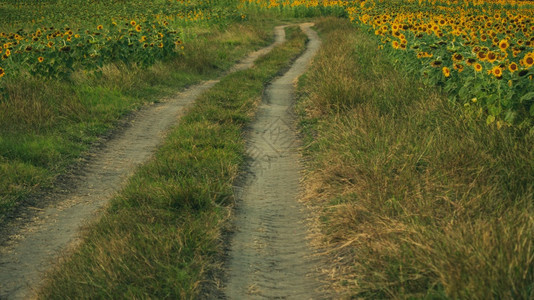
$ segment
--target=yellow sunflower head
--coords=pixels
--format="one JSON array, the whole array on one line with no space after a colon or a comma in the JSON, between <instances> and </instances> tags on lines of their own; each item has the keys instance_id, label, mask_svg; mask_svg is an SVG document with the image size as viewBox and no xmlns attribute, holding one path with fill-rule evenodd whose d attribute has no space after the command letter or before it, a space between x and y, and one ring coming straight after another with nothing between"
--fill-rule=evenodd
<instances>
[{"instance_id":1,"label":"yellow sunflower head","mask_svg":"<svg viewBox=\"0 0 534 300\"><path fill-rule=\"evenodd\" d=\"M493 62L497 59L497 55L493 52L491 51L487 53L487 59L489 62Z\"/></svg>"},{"instance_id":2,"label":"yellow sunflower head","mask_svg":"<svg viewBox=\"0 0 534 300\"><path fill-rule=\"evenodd\" d=\"M503 74L503 71L501 67L500 66L496 66L492 68L491 73L497 78L501 78Z\"/></svg>"},{"instance_id":3,"label":"yellow sunflower head","mask_svg":"<svg viewBox=\"0 0 534 300\"><path fill-rule=\"evenodd\" d=\"M499 43L499 49L502 51L506 51L510 45L508 41L506 40L501 40Z\"/></svg>"},{"instance_id":4,"label":"yellow sunflower head","mask_svg":"<svg viewBox=\"0 0 534 300\"><path fill-rule=\"evenodd\" d=\"M529 68L534 65L534 54L530 53L524 57L522 61L524 66L528 68Z\"/></svg>"},{"instance_id":5,"label":"yellow sunflower head","mask_svg":"<svg viewBox=\"0 0 534 300\"><path fill-rule=\"evenodd\" d=\"M442 62L438 60L434 60L436 61L431 62L431 66L437 68L435 67L439 67L442 63Z\"/></svg>"},{"instance_id":6,"label":"yellow sunflower head","mask_svg":"<svg viewBox=\"0 0 534 300\"><path fill-rule=\"evenodd\" d=\"M443 75L446 77L450 77L451 73L450 74L450 69L447 67L443 67L442 70Z\"/></svg>"},{"instance_id":7,"label":"yellow sunflower head","mask_svg":"<svg viewBox=\"0 0 534 300\"><path fill-rule=\"evenodd\" d=\"M518 65L514 62L513 62L509 64L508 68L511 73L513 73L518 70Z\"/></svg>"},{"instance_id":8,"label":"yellow sunflower head","mask_svg":"<svg viewBox=\"0 0 534 300\"><path fill-rule=\"evenodd\" d=\"M462 61L463 59L463 55L459 53L456 53L452 55L452 60L455 61Z\"/></svg>"}]
</instances>

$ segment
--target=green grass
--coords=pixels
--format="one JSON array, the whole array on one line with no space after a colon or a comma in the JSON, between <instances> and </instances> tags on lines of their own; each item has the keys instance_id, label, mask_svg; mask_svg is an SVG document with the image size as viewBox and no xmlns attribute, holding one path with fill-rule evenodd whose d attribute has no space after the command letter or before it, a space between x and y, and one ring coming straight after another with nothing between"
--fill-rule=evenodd
<instances>
[{"instance_id":1,"label":"green grass","mask_svg":"<svg viewBox=\"0 0 534 300\"><path fill-rule=\"evenodd\" d=\"M216 257L222 252L221 231L233 202L232 184L244 159L245 154L243 133L244 127L252 118L265 85L282 70L304 49L306 37L300 30L293 28L288 31L288 41L257 61L254 68L229 75L200 97L168 137L153 159L138 169L127 185L111 203L105 214L88 229L83 242L65 262L49 275L47 283L40 292L40 298L53 299L78 298L164 298L184 299L197 297L201 286L205 282L207 274L217 268Z\"/></svg>"},{"instance_id":2,"label":"green grass","mask_svg":"<svg viewBox=\"0 0 534 300\"><path fill-rule=\"evenodd\" d=\"M251 22L236 24L220 28L190 27L188 31L197 37L189 42L182 57L158 63L148 69L144 69L120 64L110 64L103 67L100 74L87 73L82 70L76 72L67 80L44 80L28 77L12 79L5 82L5 92L8 96L0 99L0 187L0 224L5 216L13 211L28 197L46 189L53 187L56 177L67 172L95 141L115 128L126 115L148 103L154 102L183 88L204 79L214 78L230 67L239 58L251 51L270 42L268 23L263 24Z\"/></svg>"},{"instance_id":3,"label":"green grass","mask_svg":"<svg viewBox=\"0 0 534 300\"><path fill-rule=\"evenodd\" d=\"M498 129L486 125L483 117L476 119L451 102L435 87L424 86L419 80L392 66L390 58L376 54L378 45L373 37L354 28L346 20L324 19L317 24L324 41L313 66L300 84L302 121L306 144L305 149L310 171L306 181L306 200L318 209L324 236L322 241L329 250L331 267L337 271L331 285L346 297L363 298L389 298L532 299L534 293L534 137L513 128Z\"/></svg>"}]
</instances>

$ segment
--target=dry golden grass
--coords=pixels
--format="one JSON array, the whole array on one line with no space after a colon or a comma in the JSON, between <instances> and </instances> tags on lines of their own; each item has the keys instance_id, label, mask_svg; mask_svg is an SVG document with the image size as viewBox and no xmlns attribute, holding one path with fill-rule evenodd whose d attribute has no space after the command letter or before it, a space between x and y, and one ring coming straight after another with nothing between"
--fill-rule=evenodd
<instances>
[{"instance_id":1,"label":"dry golden grass","mask_svg":"<svg viewBox=\"0 0 534 300\"><path fill-rule=\"evenodd\" d=\"M511 128L498 130L466 116L435 89L423 86L415 79L394 68L387 58L376 52L376 44L368 36L349 27L346 21L325 19L317 24L324 37L324 45L306 79L302 91L305 96L301 106L306 113L304 124L316 124L304 129L315 137L307 144L306 153L310 158L305 200L318 212L323 231L321 240L331 261L332 287L345 297L395 298L530 299L534 294L534 138Z\"/></svg>"}]
</instances>

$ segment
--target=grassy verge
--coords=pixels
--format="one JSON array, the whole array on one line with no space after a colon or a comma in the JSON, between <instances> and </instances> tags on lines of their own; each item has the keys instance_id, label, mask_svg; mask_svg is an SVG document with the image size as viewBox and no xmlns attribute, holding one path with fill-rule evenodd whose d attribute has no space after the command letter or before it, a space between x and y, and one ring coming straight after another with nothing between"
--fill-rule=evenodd
<instances>
[{"instance_id":1,"label":"grassy verge","mask_svg":"<svg viewBox=\"0 0 534 300\"><path fill-rule=\"evenodd\" d=\"M48 281L41 291L40 298L52 299L81 298L161 298L185 299L197 297L199 288L207 272L215 267L214 258L221 250L220 232L233 200L232 183L244 158L243 128L252 117L265 85L271 79L304 49L306 37L299 29L288 30L288 41L257 61L254 68L229 75L209 91L202 95L167 138L152 160L140 168L121 192L111 203L109 208L102 218L89 228L82 244L60 267L51 274Z\"/></svg>"},{"instance_id":2,"label":"grassy verge","mask_svg":"<svg viewBox=\"0 0 534 300\"><path fill-rule=\"evenodd\" d=\"M328 249L335 278L332 285L344 295L354 297L381 298L531 299L534 295L534 138L512 128L496 129L466 115L435 89L423 86L419 80L392 68L389 58L377 55L375 39L356 30L346 20L324 19L317 24L324 42L312 68L301 83L302 128L306 134L306 151L310 172L306 181L306 200L317 209L324 233L323 242Z\"/></svg>"},{"instance_id":3,"label":"grassy verge","mask_svg":"<svg viewBox=\"0 0 534 300\"><path fill-rule=\"evenodd\" d=\"M186 86L219 75L241 57L253 49L264 45L270 41L269 29L263 24L249 22L231 25L224 28L189 27L187 35L196 37L186 42L183 56L168 61L160 62L147 69L114 64L103 66L101 76L78 71L67 81L40 80L26 77L13 79L5 83L5 92L9 97L0 98L0 224L4 217L24 201L29 202L38 200L27 200L37 192L53 186L58 175L63 174L87 151L94 142L114 128L125 115L147 103L153 102ZM40 203L26 203L37 207Z\"/></svg>"}]
</instances>

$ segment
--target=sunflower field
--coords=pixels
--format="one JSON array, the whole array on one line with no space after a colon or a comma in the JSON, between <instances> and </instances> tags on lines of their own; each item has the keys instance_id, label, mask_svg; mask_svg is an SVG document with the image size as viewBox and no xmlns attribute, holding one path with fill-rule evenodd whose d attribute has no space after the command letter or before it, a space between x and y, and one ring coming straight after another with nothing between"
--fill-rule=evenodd
<instances>
[{"instance_id":1,"label":"sunflower field","mask_svg":"<svg viewBox=\"0 0 534 300\"><path fill-rule=\"evenodd\" d=\"M205 0L125 1L64 1L60 0L36 1L4 1L0 10L0 84L3 77L13 77L26 74L46 78L66 78L74 69L95 70L110 62L122 62L129 65L134 64L142 67L151 66L155 61L179 54L187 46L183 44L185 28L192 23L209 25L226 23L232 19L241 17L232 6L225 5L225 1Z\"/></svg>"},{"instance_id":2,"label":"sunflower field","mask_svg":"<svg viewBox=\"0 0 534 300\"><path fill-rule=\"evenodd\" d=\"M442 87L453 100L466 107L466 113L485 118L487 123L499 127L512 125L532 129L534 117L534 3L526 1L462 1L414 0L393 1L371 0L364 1L274 0L243 0L244 5L261 7L265 9L282 9L298 11L298 9L323 9L329 7L341 7L352 22L373 34L381 41L380 49L394 57L396 62L419 76L430 85Z\"/></svg>"}]
</instances>

